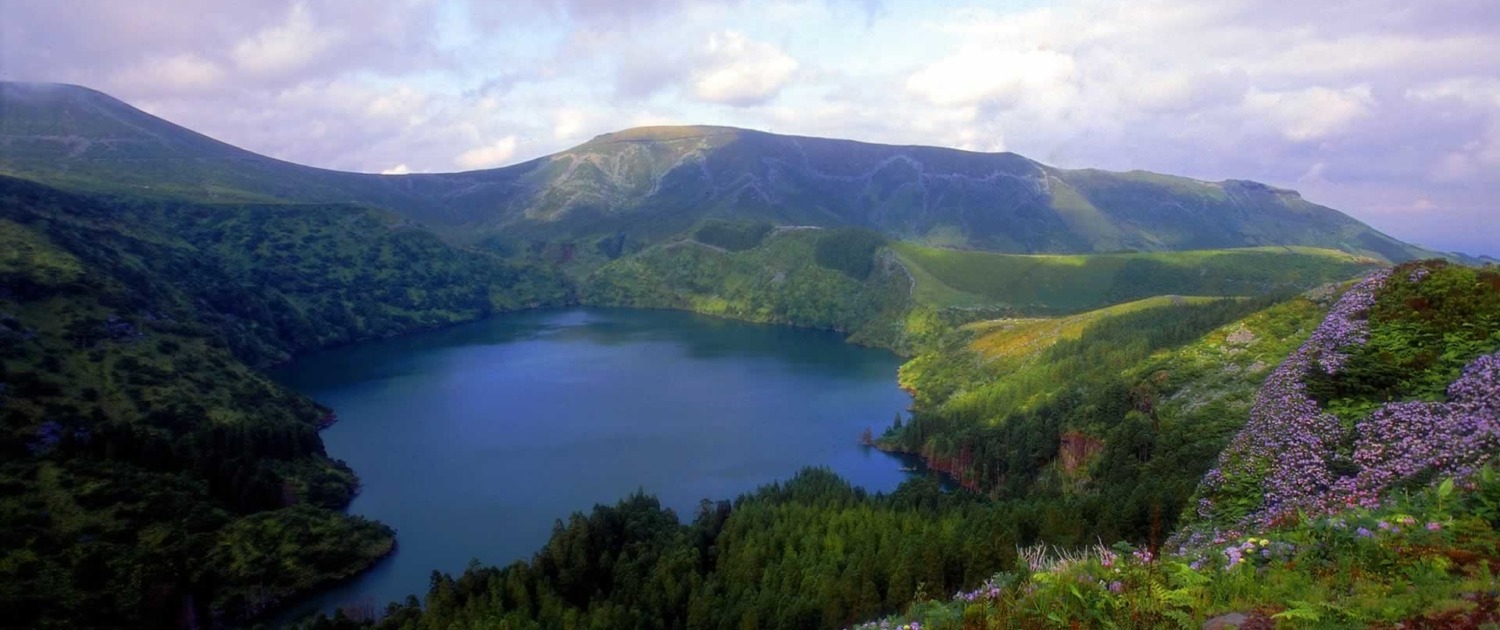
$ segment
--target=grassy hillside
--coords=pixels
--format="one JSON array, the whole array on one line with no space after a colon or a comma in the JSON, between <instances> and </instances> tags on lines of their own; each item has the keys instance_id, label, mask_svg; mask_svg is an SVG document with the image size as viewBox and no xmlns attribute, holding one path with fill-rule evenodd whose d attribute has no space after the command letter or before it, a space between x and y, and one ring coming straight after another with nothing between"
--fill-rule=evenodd
<instances>
[{"instance_id":1,"label":"grassy hillside","mask_svg":"<svg viewBox=\"0 0 1500 630\"><path fill-rule=\"evenodd\" d=\"M1309 287L1353 277L1379 265L1377 260L1332 250L1295 247L1272 247L1217 250L1080 255L1016 255L932 248L902 243L893 246L917 281L916 297L923 302L942 306L1005 305L1025 313L1051 314L1083 311L1159 295L1248 296Z\"/></svg>"},{"instance_id":2,"label":"grassy hillside","mask_svg":"<svg viewBox=\"0 0 1500 630\"><path fill-rule=\"evenodd\" d=\"M432 235L405 226L387 214L353 206L197 206L75 196L22 181L0 178L0 459L0 618L21 627L163 627L183 618L229 621L251 616L287 597L358 572L393 548L390 528L341 513L359 485L353 471L326 456L317 431L332 420L328 410L269 381L252 367L284 359L296 351L479 317L503 308L567 299L566 289L552 272L512 266L482 254L452 249Z\"/></svg>"},{"instance_id":3,"label":"grassy hillside","mask_svg":"<svg viewBox=\"0 0 1500 630\"><path fill-rule=\"evenodd\" d=\"M901 326L908 303L907 277L887 259L876 261L878 241L859 244L859 236L831 230L782 230L761 235L764 240L735 252L696 239L671 242L603 266L586 281L580 292L585 303L599 305L680 309L750 321L788 324L850 332L852 340L891 346L900 344ZM709 240L722 241L717 228L709 231ZM845 252L841 246L847 242L853 248Z\"/></svg>"},{"instance_id":4,"label":"grassy hillside","mask_svg":"<svg viewBox=\"0 0 1500 630\"><path fill-rule=\"evenodd\" d=\"M1062 549L1039 546L1020 550L1030 560L950 596L914 602L900 613L853 626L861 630L887 628L953 630L972 627L1015 629L1059 626L1187 628L1214 627L1369 628L1373 627L1488 628L1500 622L1493 570L1500 544L1500 473L1493 467L1482 470L1466 488L1453 484L1420 490L1374 509L1352 508L1333 516L1283 523L1248 537L1228 537L1204 553L1158 555L1126 545Z\"/></svg>"},{"instance_id":5,"label":"grassy hillside","mask_svg":"<svg viewBox=\"0 0 1500 630\"><path fill-rule=\"evenodd\" d=\"M1016 253L1094 253L1128 249L1155 251L1287 245L1330 248L1396 262L1431 254L1380 233L1340 212L1302 200L1296 193L1242 181L1207 182L1139 172L1065 171L1009 153L976 153L935 147L879 145L843 140L778 135L723 127L652 127L602 135L578 147L509 167L463 173L386 176L315 169L267 158L210 139L84 87L47 84L2 83L0 95L0 172L70 189L202 201L241 202L357 203L389 209L455 241L517 252L544 242L586 246L603 237L619 237L633 250L670 240L708 219L871 230L889 238L952 247Z\"/></svg>"},{"instance_id":6,"label":"grassy hillside","mask_svg":"<svg viewBox=\"0 0 1500 630\"><path fill-rule=\"evenodd\" d=\"M900 381L915 397L912 420L887 432L880 442L885 448L922 454L936 467L947 471L973 489L1003 498L1078 493L1106 500L1095 531L1138 541L1164 537L1214 455L1241 424L1249 399L1265 373L1311 331L1323 308L1315 298L1301 297L1284 301L1216 299L1150 299L1063 318L977 322L954 331L902 367Z\"/></svg>"},{"instance_id":7,"label":"grassy hillside","mask_svg":"<svg viewBox=\"0 0 1500 630\"><path fill-rule=\"evenodd\" d=\"M974 322L963 326L962 330L973 334L973 339L967 346L968 350L987 360L1020 360L1047 349L1059 342L1079 339L1090 326L1109 318L1145 310L1190 304L1206 304L1222 298L1198 296L1158 296L1107 307L1070 316L1049 318L1012 318Z\"/></svg>"},{"instance_id":8,"label":"grassy hillside","mask_svg":"<svg viewBox=\"0 0 1500 630\"><path fill-rule=\"evenodd\" d=\"M872 232L849 229L772 228L768 223L706 222L687 237L608 261L583 282L582 299L589 304L680 309L747 320L834 329L852 333L852 340L913 352L938 331L989 314L1045 314L1085 312L1070 318L1007 319L969 325L977 346L1002 344L999 338L980 334L986 328L1022 328L1028 333L1007 335L1005 339L1031 346L1033 337L1046 345L1074 335L1099 318L1162 305L1199 303L1220 296L1253 296L1299 290L1352 276L1377 265L1374 261L1328 250L1238 250L1058 256L1023 256L935 249L884 240Z\"/></svg>"}]
</instances>

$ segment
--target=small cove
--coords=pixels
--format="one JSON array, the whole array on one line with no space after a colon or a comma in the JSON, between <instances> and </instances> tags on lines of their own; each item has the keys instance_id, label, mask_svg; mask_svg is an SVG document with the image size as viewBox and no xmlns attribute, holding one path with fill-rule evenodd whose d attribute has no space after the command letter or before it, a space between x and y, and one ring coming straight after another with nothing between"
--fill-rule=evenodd
<instances>
[{"instance_id":1,"label":"small cove","mask_svg":"<svg viewBox=\"0 0 1500 630\"><path fill-rule=\"evenodd\" d=\"M334 409L340 420L323 434L329 455L349 462L364 485L348 511L385 522L398 530L398 550L370 571L293 607L291 615L343 605L374 606L425 593L432 570L459 573L471 560L500 565L527 558L546 541L556 520L641 490L654 495L684 518L691 518L701 499L728 499L811 466L824 466L869 491L891 491L910 474L901 469L915 462L856 444L864 428L882 429L911 402L894 381L899 358L885 351L848 345L832 332L747 324L680 312L607 309L573 309L517 313L445 329L330 350L307 356L275 372L278 380Z\"/></svg>"}]
</instances>

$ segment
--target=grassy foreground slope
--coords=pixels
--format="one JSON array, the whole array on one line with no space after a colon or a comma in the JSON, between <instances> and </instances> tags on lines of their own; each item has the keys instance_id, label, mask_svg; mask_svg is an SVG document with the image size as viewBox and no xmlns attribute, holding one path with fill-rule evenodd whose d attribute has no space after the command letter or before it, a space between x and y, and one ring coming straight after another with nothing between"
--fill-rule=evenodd
<instances>
[{"instance_id":1,"label":"grassy foreground slope","mask_svg":"<svg viewBox=\"0 0 1500 630\"><path fill-rule=\"evenodd\" d=\"M359 485L353 471L325 454L318 430L331 420L328 410L269 381L253 367L284 359L292 352L474 318L514 305L564 300L568 292L549 272L524 268L446 246L432 234L404 227L390 215L354 206L199 206L77 196L23 181L0 177L0 488L0 620L23 627L166 627L180 622L223 623L251 616L289 596L360 571L393 548L391 529L341 512Z\"/></svg>"},{"instance_id":2,"label":"grassy foreground slope","mask_svg":"<svg viewBox=\"0 0 1500 630\"><path fill-rule=\"evenodd\" d=\"M1464 268L1430 260L1375 273L1344 291L1316 328L1267 374L1242 427L1203 480L1181 528L1167 545L1139 550L1130 545L1088 548L1059 556L1038 549L1029 564L995 576L976 589L919 603L886 624L941 628L975 627L1026 628L1066 622L1096 627L1197 627L1218 615L1233 623L1303 627L1490 627L1500 621L1494 570L1500 555L1500 270Z\"/></svg>"}]
</instances>

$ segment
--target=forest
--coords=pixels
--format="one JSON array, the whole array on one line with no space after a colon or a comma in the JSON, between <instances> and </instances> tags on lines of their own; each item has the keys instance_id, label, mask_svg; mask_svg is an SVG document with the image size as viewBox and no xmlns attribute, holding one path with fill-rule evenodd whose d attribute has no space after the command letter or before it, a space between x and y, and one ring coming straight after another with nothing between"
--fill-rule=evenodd
<instances>
[{"instance_id":1,"label":"forest","mask_svg":"<svg viewBox=\"0 0 1500 630\"><path fill-rule=\"evenodd\" d=\"M0 540L0 618L19 626L170 626L187 617L223 624L258 615L288 597L361 571L391 550L395 536L389 527L341 512L359 487L355 472L327 455L317 431L333 420L331 411L270 381L257 369L310 349L462 321L521 306L566 303L571 291L556 273L454 248L377 210L337 205L202 205L74 195L24 181L0 177L0 455Z\"/></svg>"}]
</instances>

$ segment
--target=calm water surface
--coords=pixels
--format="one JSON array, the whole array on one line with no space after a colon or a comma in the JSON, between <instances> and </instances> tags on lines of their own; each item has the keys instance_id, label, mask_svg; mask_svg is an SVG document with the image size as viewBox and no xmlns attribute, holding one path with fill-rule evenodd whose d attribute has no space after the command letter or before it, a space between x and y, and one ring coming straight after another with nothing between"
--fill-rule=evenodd
<instances>
[{"instance_id":1,"label":"calm water surface","mask_svg":"<svg viewBox=\"0 0 1500 630\"><path fill-rule=\"evenodd\" d=\"M893 490L905 477L902 460L856 444L865 427L883 428L910 403L894 381L899 359L887 352L847 345L834 333L738 323L678 312L580 309L523 313L418 335L336 349L302 358L278 372L277 378L335 410L340 420L323 434L330 456L348 461L364 483L349 512L381 520L398 530L398 551L367 573L298 607L294 614L346 604L383 604L425 593L432 570L460 573L471 559L502 565L528 557L548 539L555 520L600 503L612 503L638 489L651 493L689 520L703 498L727 499L810 466L825 466L872 492Z\"/></svg>"}]
</instances>

